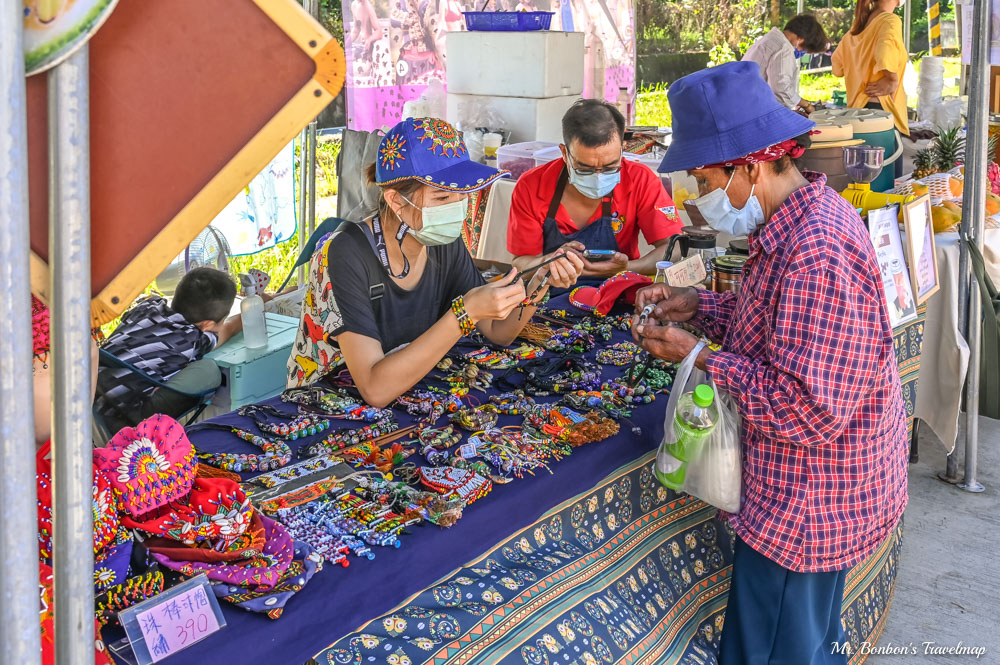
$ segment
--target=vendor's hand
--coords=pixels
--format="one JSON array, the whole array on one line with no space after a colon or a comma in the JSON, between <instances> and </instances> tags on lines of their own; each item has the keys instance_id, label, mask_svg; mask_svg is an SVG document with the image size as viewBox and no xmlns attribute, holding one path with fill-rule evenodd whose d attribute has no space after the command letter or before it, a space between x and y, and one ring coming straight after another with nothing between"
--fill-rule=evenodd
<instances>
[{"instance_id":1,"label":"vendor's hand","mask_svg":"<svg viewBox=\"0 0 1000 665\"><path fill-rule=\"evenodd\" d=\"M637 292L635 305L637 313L649 305L655 305L654 309L650 316L651 320L681 322L688 321L696 315L698 310L698 291L692 287L672 287L662 283L657 283L641 289Z\"/></svg>"},{"instance_id":2,"label":"vendor's hand","mask_svg":"<svg viewBox=\"0 0 1000 665\"><path fill-rule=\"evenodd\" d=\"M572 287L582 273L584 266L584 260L578 252L565 247L541 258L545 260L557 255L565 257L545 266L537 271L530 281L527 291L531 295L541 281L545 274L549 275L548 286L565 289Z\"/></svg>"},{"instance_id":3,"label":"vendor's hand","mask_svg":"<svg viewBox=\"0 0 1000 665\"><path fill-rule=\"evenodd\" d=\"M519 272L513 268L508 274L497 280L471 290L464 296L465 309L471 321L475 323L484 320L501 320L506 318L526 297L523 281L518 278Z\"/></svg>"},{"instance_id":4,"label":"vendor's hand","mask_svg":"<svg viewBox=\"0 0 1000 665\"><path fill-rule=\"evenodd\" d=\"M873 98L893 95L898 87L898 81L895 81L884 75L882 78L868 84L865 89L865 93L868 97Z\"/></svg>"},{"instance_id":5,"label":"vendor's hand","mask_svg":"<svg viewBox=\"0 0 1000 665\"><path fill-rule=\"evenodd\" d=\"M815 110L814 105L810 102L803 99L799 101L797 107L800 112L806 115L812 114Z\"/></svg>"},{"instance_id":6,"label":"vendor's hand","mask_svg":"<svg viewBox=\"0 0 1000 665\"><path fill-rule=\"evenodd\" d=\"M623 271L627 270L629 261L628 256L620 252L616 252L610 259L603 261L590 261L586 259L582 259L583 263L583 276L609 277L613 276Z\"/></svg>"},{"instance_id":7,"label":"vendor's hand","mask_svg":"<svg viewBox=\"0 0 1000 665\"><path fill-rule=\"evenodd\" d=\"M635 330L639 337L638 341L643 348L655 357L668 362L679 362L686 358L698 343L698 339L690 333L677 326L667 326L653 325L647 320L646 324L638 326Z\"/></svg>"}]
</instances>

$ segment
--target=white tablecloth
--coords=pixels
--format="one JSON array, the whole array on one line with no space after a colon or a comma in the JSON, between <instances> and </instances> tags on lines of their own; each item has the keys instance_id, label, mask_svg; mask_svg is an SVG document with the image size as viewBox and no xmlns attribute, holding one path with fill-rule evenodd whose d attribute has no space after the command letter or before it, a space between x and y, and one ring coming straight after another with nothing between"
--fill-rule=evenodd
<instances>
[{"instance_id":1,"label":"white tablecloth","mask_svg":"<svg viewBox=\"0 0 1000 665\"><path fill-rule=\"evenodd\" d=\"M926 423L935 433L949 451L953 449L957 437L960 408L969 361L969 348L960 333L958 317L958 286L959 240L957 232L935 235L941 285L941 289L928 301L921 362L914 416ZM1000 284L1000 229L986 230L983 252L989 274L995 283ZM973 286L975 297L979 297L978 287Z\"/></svg>"}]
</instances>

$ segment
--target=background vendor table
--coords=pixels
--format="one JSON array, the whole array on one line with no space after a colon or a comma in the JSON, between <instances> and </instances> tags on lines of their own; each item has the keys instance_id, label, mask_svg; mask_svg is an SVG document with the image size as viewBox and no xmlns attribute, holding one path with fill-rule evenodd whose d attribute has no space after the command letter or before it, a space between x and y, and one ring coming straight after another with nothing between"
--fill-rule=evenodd
<instances>
[{"instance_id":1,"label":"background vendor table","mask_svg":"<svg viewBox=\"0 0 1000 665\"><path fill-rule=\"evenodd\" d=\"M935 239L941 284L941 290L928 301L923 345L929 352L923 355L920 366L919 385L914 415L930 427L949 451L953 448L957 437L963 390L969 361L969 348L961 334L958 319L959 240L957 232L936 234ZM1000 285L1000 229L985 230L983 250L987 270L994 282ZM978 288L974 282L972 292L974 297L978 297Z\"/></svg>"},{"instance_id":2,"label":"background vendor table","mask_svg":"<svg viewBox=\"0 0 1000 665\"><path fill-rule=\"evenodd\" d=\"M326 565L288 605L277 621L224 604L227 628L165 661L170 665L216 663L300 664L310 661L359 665L367 661L400 665L503 662L537 665L544 663L713 663L727 597L732 551L731 533L709 505L660 487L649 472L653 452L662 435L665 397L633 412L633 421L643 432L633 435L627 422L616 437L576 449L571 456L553 465L554 476L543 472L496 488L468 509L454 528L416 527L398 550L378 548L374 562L352 558L350 568ZM844 623L853 644L878 640L891 596L901 532L897 531L870 560L850 573L845 594ZM236 438L216 431L192 432L194 445L212 451L247 451ZM213 421L249 425L245 419L230 413ZM412 420L401 414L401 427Z\"/></svg>"}]
</instances>

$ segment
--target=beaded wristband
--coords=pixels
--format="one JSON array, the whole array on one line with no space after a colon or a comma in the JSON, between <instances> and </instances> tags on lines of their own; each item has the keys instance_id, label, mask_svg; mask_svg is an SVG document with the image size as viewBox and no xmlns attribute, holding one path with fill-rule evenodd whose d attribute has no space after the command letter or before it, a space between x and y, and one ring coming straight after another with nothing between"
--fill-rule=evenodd
<instances>
[{"instance_id":1,"label":"beaded wristband","mask_svg":"<svg viewBox=\"0 0 1000 665\"><path fill-rule=\"evenodd\" d=\"M452 301L451 308L458 322L462 334L466 336L471 335L475 330L475 325L469 317L465 307L463 296L458 296Z\"/></svg>"}]
</instances>

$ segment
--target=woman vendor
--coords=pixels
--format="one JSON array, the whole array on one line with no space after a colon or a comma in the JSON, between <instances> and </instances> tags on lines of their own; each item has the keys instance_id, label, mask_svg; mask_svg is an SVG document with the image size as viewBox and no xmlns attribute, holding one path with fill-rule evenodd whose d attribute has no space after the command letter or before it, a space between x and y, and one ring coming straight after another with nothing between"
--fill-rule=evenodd
<instances>
[{"instance_id":1,"label":"woman vendor","mask_svg":"<svg viewBox=\"0 0 1000 665\"><path fill-rule=\"evenodd\" d=\"M696 363L712 380L716 390L730 395L741 419L742 508L728 519L737 534L729 599L718 659L723 665L847 663L841 617L846 571L867 559L894 531L907 502L907 423L881 275L868 231L853 207L827 185L823 174L799 172L794 165L813 123L778 103L753 63L729 63L684 77L671 85L668 95L674 121L672 141L660 171L687 170L697 180L701 197L692 201L713 228L749 238L750 257L743 270L741 292L722 294L655 284L637 293L637 307L654 306L651 319L635 328L635 336L653 356L677 362L692 352L699 340L682 328L657 323L688 321L721 345L721 351L701 350Z\"/></svg>"},{"instance_id":2,"label":"woman vendor","mask_svg":"<svg viewBox=\"0 0 1000 665\"><path fill-rule=\"evenodd\" d=\"M602 100L587 99L576 102L562 118L563 135L562 158L530 170L519 179L512 195L507 238L508 250L515 256L514 267L525 268L563 247L581 253L585 250L603 250L607 256L585 258L583 275L601 281L624 270L653 274L670 236L679 233L682 225L673 202L656 175L647 166L623 159L624 118L617 108ZM640 257L638 240L640 231L653 249Z\"/></svg>"},{"instance_id":3,"label":"woman vendor","mask_svg":"<svg viewBox=\"0 0 1000 665\"><path fill-rule=\"evenodd\" d=\"M552 287L572 286L583 268L582 259L571 252L532 273L526 285L516 269L493 282L485 283L460 237L467 211L467 194L488 186L506 173L469 161L463 139L447 122L432 118L409 118L395 125L380 142L377 157L368 177L381 188L377 214L361 223L344 223L313 256L300 330L289 360L288 387L311 384L344 362L366 403L384 407L427 375L461 337L477 330L487 339L497 345L510 345Z\"/></svg>"},{"instance_id":4,"label":"woman vendor","mask_svg":"<svg viewBox=\"0 0 1000 665\"><path fill-rule=\"evenodd\" d=\"M845 35L832 56L832 69L834 76L844 77L848 107L884 110L892 114L896 129L903 135L909 135L906 96L902 81L909 58L903 41L902 20L894 12L901 4L903 0L858 0L855 9L855 17L850 31ZM895 163L896 177L902 176L903 161L898 158Z\"/></svg>"}]
</instances>

